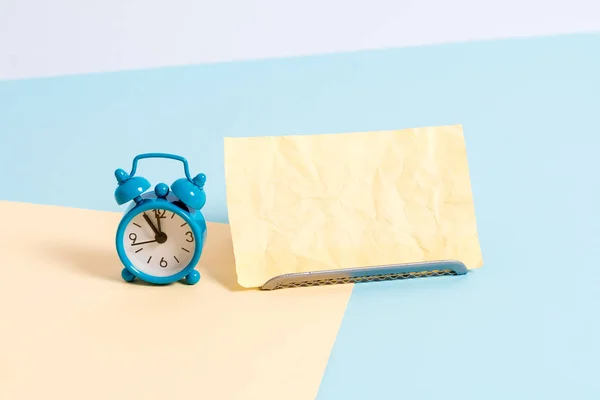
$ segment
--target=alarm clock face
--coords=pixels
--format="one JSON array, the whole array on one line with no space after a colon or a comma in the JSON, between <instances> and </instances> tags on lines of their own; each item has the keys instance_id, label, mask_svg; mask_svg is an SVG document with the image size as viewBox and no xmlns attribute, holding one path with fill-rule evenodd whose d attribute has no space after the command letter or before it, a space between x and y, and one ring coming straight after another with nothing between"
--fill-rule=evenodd
<instances>
[{"instance_id":1,"label":"alarm clock face","mask_svg":"<svg viewBox=\"0 0 600 400\"><path fill-rule=\"evenodd\" d=\"M126 226L122 240L123 247L130 261L137 270L148 275L159 277L172 276L184 270L189 264L196 250L196 239L190 226L179 214L163 209L152 209L137 214Z\"/></svg>"}]
</instances>

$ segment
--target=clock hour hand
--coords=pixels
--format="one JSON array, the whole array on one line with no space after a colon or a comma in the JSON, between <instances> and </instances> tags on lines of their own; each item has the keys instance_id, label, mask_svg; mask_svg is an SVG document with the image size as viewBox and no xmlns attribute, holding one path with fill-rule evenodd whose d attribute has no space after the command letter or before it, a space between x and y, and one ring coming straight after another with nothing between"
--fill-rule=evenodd
<instances>
[{"instance_id":1,"label":"clock hour hand","mask_svg":"<svg viewBox=\"0 0 600 400\"><path fill-rule=\"evenodd\" d=\"M153 240L141 242L131 244L131 246L134 246L146 244L150 243L157 242L156 238L155 240Z\"/></svg>"},{"instance_id":2,"label":"clock hour hand","mask_svg":"<svg viewBox=\"0 0 600 400\"><path fill-rule=\"evenodd\" d=\"M143 217L151 228L155 234L155 235L159 235L160 233L159 229L158 231L157 229L151 220L147 215L146 213L143 213Z\"/></svg>"}]
</instances>

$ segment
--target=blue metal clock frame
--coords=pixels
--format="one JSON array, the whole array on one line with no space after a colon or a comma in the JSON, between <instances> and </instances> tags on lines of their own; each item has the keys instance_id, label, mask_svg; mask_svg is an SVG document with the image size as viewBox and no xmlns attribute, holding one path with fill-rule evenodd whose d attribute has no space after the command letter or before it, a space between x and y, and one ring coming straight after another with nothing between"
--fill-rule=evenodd
<instances>
[{"instance_id":1,"label":"blue metal clock frame","mask_svg":"<svg viewBox=\"0 0 600 400\"><path fill-rule=\"evenodd\" d=\"M124 280L130 282L137 278L152 284L163 285L186 279L187 284L196 284L200 279L200 273L195 269L200 259L206 238L207 232L206 222L200 210L207 200L204 192L205 174L199 174L192 179L190 175L187 160L181 156L165 153L147 153L138 155L134 158L131 172L128 174L120 168L114 172L119 185L115 191L115 199L119 205L134 201L128 208L118 226L115 238L117 253L124 267L121 275ZM133 218L141 213L153 209L164 209L180 216L189 225L196 240L192 259L184 269L176 274L168 276L152 276L137 269L129 258L123 246L123 239L126 228ZM140 176L135 176L138 161L147 158L155 158L172 159L183 162L185 177L175 181L170 188L164 183L160 183L155 186L154 193L145 193L151 186L147 180Z\"/></svg>"}]
</instances>

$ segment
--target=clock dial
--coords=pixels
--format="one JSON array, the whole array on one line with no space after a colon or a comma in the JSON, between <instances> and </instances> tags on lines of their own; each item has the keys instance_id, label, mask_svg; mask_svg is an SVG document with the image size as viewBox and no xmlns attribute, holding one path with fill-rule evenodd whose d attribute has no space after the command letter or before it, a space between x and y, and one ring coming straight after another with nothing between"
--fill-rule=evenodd
<instances>
[{"instance_id":1,"label":"clock dial","mask_svg":"<svg viewBox=\"0 0 600 400\"><path fill-rule=\"evenodd\" d=\"M155 209L146 211L135 216L126 227L123 238L123 246L130 260L136 269L149 275L161 277L170 276L178 273L187 267L194 254L196 246L196 239L189 224L178 214L164 209Z\"/></svg>"}]
</instances>

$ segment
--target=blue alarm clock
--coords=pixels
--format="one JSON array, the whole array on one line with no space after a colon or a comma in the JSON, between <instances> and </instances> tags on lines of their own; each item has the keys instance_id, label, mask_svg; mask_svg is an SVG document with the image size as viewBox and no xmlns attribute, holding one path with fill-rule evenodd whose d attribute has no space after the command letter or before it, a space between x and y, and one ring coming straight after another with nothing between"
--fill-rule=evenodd
<instances>
[{"instance_id":1,"label":"blue alarm clock","mask_svg":"<svg viewBox=\"0 0 600 400\"><path fill-rule=\"evenodd\" d=\"M206 180L206 175L202 173L191 179L187 160L181 156L163 153L147 153L135 156L130 174L118 168L114 173L118 184L114 194L117 204L122 205L131 202L118 226L116 234L116 249L124 268L121 275L126 282L133 282L136 278L152 284L168 284L185 279L186 283L193 285L199 282L200 274L195 268L201 256L207 233L206 221L200 211L206 202L204 187ZM138 160L156 158L177 160L183 163L185 177L176 180L170 187L164 183L157 183L153 192L145 193L151 186L150 182L141 176L135 176Z\"/></svg>"}]
</instances>

